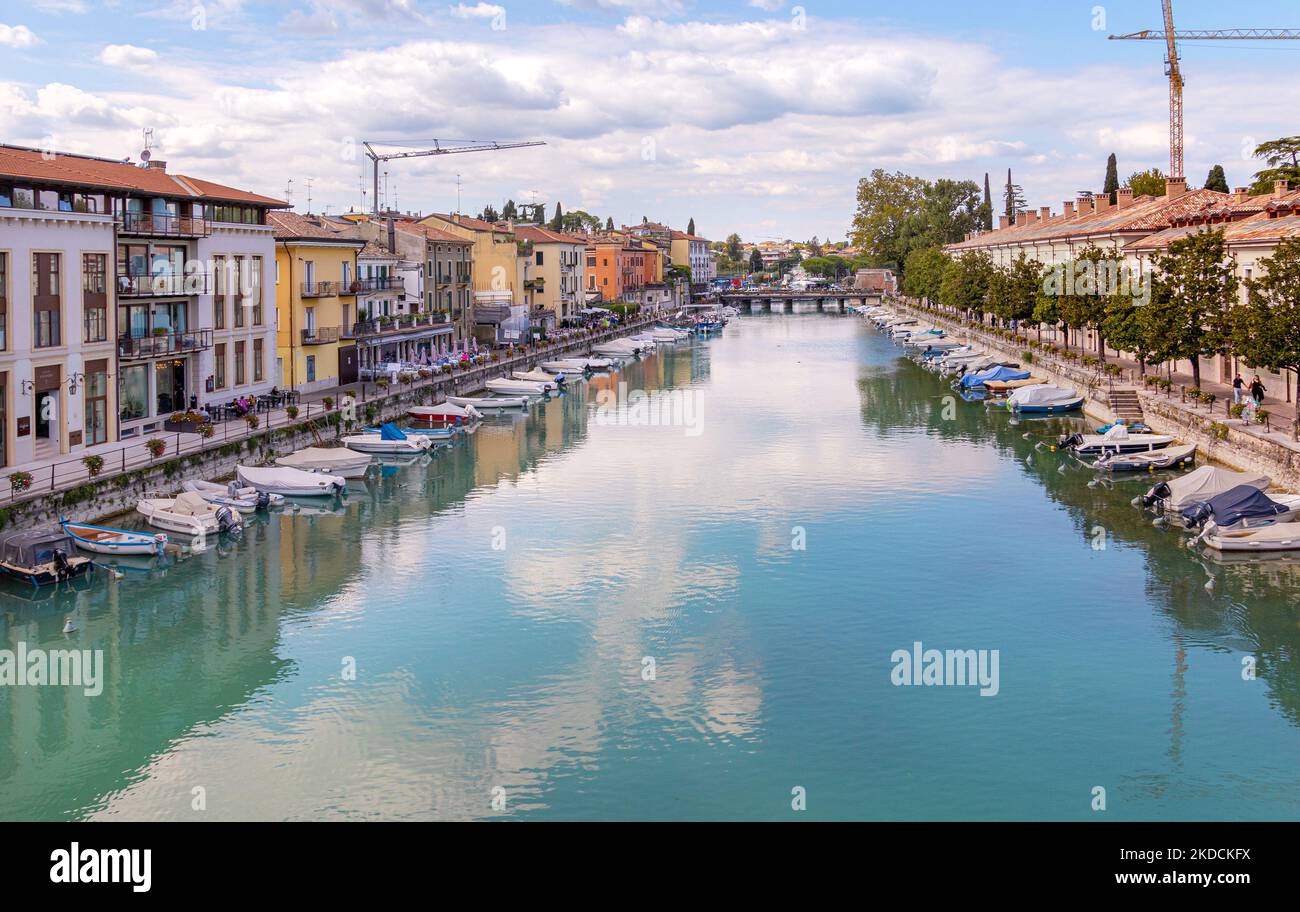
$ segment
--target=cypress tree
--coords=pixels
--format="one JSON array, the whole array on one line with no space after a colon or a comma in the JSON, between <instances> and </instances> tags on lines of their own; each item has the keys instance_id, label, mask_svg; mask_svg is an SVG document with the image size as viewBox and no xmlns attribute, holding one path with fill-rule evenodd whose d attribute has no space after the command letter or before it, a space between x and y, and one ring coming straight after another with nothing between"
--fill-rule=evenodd
<instances>
[{"instance_id":1,"label":"cypress tree","mask_svg":"<svg viewBox=\"0 0 1300 912\"><path fill-rule=\"evenodd\" d=\"M1115 205L1117 201L1117 192L1120 187L1119 182L1117 168L1117 159L1115 154L1111 153L1108 159L1104 187L1104 191L1109 197L1110 205Z\"/></svg>"},{"instance_id":2,"label":"cypress tree","mask_svg":"<svg viewBox=\"0 0 1300 912\"><path fill-rule=\"evenodd\" d=\"M688 223L687 229L686 233L693 236L695 235L695 223L693 218L691 218Z\"/></svg>"},{"instance_id":3,"label":"cypress tree","mask_svg":"<svg viewBox=\"0 0 1300 912\"><path fill-rule=\"evenodd\" d=\"M1209 190L1213 190L1224 193L1230 192L1225 172L1222 165L1216 164L1209 172L1204 188Z\"/></svg>"}]
</instances>

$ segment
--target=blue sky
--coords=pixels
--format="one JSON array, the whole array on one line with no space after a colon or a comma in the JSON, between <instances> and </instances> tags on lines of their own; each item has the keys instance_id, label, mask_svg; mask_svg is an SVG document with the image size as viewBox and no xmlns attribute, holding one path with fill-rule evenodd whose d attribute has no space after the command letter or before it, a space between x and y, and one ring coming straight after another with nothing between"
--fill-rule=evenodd
<instances>
[{"instance_id":1,"label":"blue sky","mask_svg":"<svg viewBox=\"0 0 1300 912\"><path fill-rule=\"evenodd\" d=\"M292 179L294 202L304 210L310 179L313 210L338 212L361 204L362 140L401 138L543 139L546 148L391 163L386 197L404 209L453 209L459 173L464 210L535 198L628 222L645 216L679 225L694 217L701 232L718 238L735 229L747 238L843 238L853 213L855 181L874 168L979 180L989 171L996 191L1010 166L1032 205L1056 207L1082 189L1100 189L1106 154L1117 153L1122 174L1167 163L1167 92L1159 43L1106 41L1106 34L1161 26L1158 0L1103 3L1014 0L912 2L615 0L432 3L425 0L207 0L29 0L0 6L0 141L119 156L139 156L143 128L153 127L156 152L177 170L280 196ZM1259 165L1248 156L1253 142L1296 132L1298 43L1186 45L1187 171L1198 186L1212 164L1223 163L1231 184L1245 184ZM1175 0L1179 28L1300 26L1300 6L1284 2Z\"/></svg>"}]
</instances>

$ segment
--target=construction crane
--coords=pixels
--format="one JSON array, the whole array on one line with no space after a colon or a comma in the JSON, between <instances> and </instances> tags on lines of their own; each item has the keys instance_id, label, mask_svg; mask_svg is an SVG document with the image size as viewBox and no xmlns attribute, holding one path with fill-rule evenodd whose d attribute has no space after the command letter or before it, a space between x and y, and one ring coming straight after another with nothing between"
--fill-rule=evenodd
<instances>
[{"instance_id":1,"label":"construction crane","mask_svg":"<svg viewBox=\"0 0 1300 912\"><path fill-rule=\"evenodd\" d=\"M366 153L373 166L373 211L376 217L379 213L379 182L380 162L438 155L495 151L545 145L544 141L530 141L503 143L494 141L456 140L403 140L363 142ZM376 151L375 146L408 146L421 145L432 147L399 152L383 153Z\"/></svg>"},{"instance_id":2,"label":"construction crane","mask_svg":"<svg viewBox=\"0 0 1300 912\"><path fill-rule=\"evenodd\" d=\"M1300 40L1300 30L1271 28L1175 31L1173 19L1172 0L1162 0L1164 27L1162 31L1148 30L1122 35L1110 35L1109 40L1153 40L1166 42L1166 74L1169 79L1170 103L1170 178L1184 179L1183 104L1184 79L1180 67L1177 40Z\"/></svg>"}]
</instances>

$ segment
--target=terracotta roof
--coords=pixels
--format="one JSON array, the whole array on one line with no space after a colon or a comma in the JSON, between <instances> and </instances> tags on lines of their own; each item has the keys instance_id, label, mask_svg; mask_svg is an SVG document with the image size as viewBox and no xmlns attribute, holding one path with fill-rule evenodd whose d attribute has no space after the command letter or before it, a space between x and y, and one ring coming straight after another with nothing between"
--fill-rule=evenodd
<instances>
[{"instance_id":1,"label":"terracotta roof","mask_svg":"<svg viewBox=\"0 0 1300 912\"><path fill-rule=\"evenodd\" d=\"M515 228L515 235L517 239L538 243L556 243L586 245L587 239L578 237L560 232L553 231L547 228L528 225Z\"/></svg>"},{"instance_id":2,"label":"terracotta roof","mask_svg":"<svg viewBox=\"0 0 1300 912\"><path fill-rule=\"evenodd\" d=\"M101 191L127 191L179 198L238 203L285 209L289 204L279 200L188 176L169 173L160 168L145 168L125 162L59 152L48 158L42 151L0 144L0 175L43 183L68 185Z\"/></svg>"},{"instance_id":3,"label":"terracotta roof","mask_svg":"<svg viewBox=\"0 0 1300 912\"><path fill-rule=\"evenodd\" d=\"M268 224L274 228L274 237L278 240L326 240L338 243L352 243L360 247L365 243L355 229L345 229L330 221L316 216L305 215L290 211L268 212Z\"/></svg>"},{"instance_id":4,"label":"terracotta roof","mask_svg":"<svg viewBox=\"0 0 1300 912\"><path fill-rule=\"evenodd\" d=\"M399 259L400 254L390 251L385 245L373 240L366 240L365 245L359 252L359 257Z\"/></svg>"},{"instance_id":5,"label":"terracotta roof","mask_svg":"<svg viewBox=\"0 0 1300 912\"><path fill-rule=\"evenodd\" d=\"M437 228L433 226L414 222L396 222L395 227L397 231L418 235L423 235L427 240L439 243L454 243L469 246L473 246L473 241L468 239ZM383 225L382 221L375 224Z\"/></svg>"},{"instance_id":6,"label":"terracotta roof","mask_svg":"<svg viewBox=\"0 0 1300 912\"><path fill-rule=\"evenodd\" d=\"M464 215L458 215L459 221L452 214L432 213L428 218L434 218L453 223L470 230L509 234L509 229L507 228Z\"/></svg>"},{"instance_id":7,"label":"terracotta roof","mask_svg":"<svg viewBox=\"0 0 1300 912\"><path fill-rule=\"evenodd\" d=\"M1276 216L1263 212L1238 221L1226 223L1209 223L1181 224L1136 240L1123 247L1126 252L1143 253L1165 249L1170 243L1200 231L1222 230L1227 246L1275 242L1287 238L1300 237L1300 201L1284 201L1275 206Z\"/></svg>"},{"instance_id":8,"label":"terracotta roof","mask_svg":"<svg viewBox=\"0 0 1300 912\"><path fill-rule=\"evenodd\" d=\"M673 240L688 240L709 243L708 239L695 235L673 230L671 236Z\"/></svg>"}]
</instances>

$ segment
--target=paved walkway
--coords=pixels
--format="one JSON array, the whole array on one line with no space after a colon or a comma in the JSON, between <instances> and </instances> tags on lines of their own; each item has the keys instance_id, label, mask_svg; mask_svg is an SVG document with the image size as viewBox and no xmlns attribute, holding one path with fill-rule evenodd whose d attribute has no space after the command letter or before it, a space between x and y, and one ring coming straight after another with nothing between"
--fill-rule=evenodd
<instances>
[{"instance_id":1,"label":"paved walkway","mask_svg":"<svg viewBox=\"0 0 1300 912\"><path fill-rule=\"evenodd\" d=\"M329 414L323 400L332 397L334 410L349 395L360 403L431 387L442 395L480 390L485 379L523 368L524 361L553 359L565 346L588 346L654 325L659 320L652 318L586 335L575 333L552 337L554 344L540 351L535 347L525 355L517 349L513 358L507 349L496 350L500 359L467 371L439 375L384 392L372 381L352 383L301 395L296 417L290 419L287 406L258 413L259 423L254 431L242 417L214 423L214 435L208 440L195 433L159 431L128 442L114 442L88 447L77 453L52 456L16 467L0 477L0 506L39 495L62 492L87 483L92 479L82 459L90 455L101 455L105 461L96 482L183 456L194 455L234 442ZM8 479L21 470L33 476L29 488L16 492ZM167 450L155 458L145 445L148 440L164 440Z\"/></svg>"}]
</instances>

